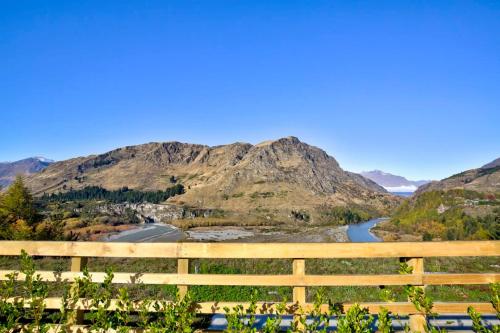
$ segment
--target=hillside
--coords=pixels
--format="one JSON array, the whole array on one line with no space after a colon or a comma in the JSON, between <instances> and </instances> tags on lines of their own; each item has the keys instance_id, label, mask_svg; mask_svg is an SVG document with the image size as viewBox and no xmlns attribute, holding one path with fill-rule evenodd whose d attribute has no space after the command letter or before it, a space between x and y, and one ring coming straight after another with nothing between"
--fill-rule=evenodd
<instances>
[{"instance_id":1,"label":"hillside","mask_svg":"<svg viewBox=\"0 0 500 333\"><path fill-rule=\"evenodd\" d=\"M396 175L378 170L372 170L374 171L361 172L361 175L373 181L382 186L387 190L391 192L411 192L415 191L418 187L430 182L430 180L421 180L415 181L409 180L405 177Z\"/></svg>"},{"instance_id":2,"label":"hillside","mask_svg":"<svg viewBox=\"0 0 500 333\"><path fill-rule=\"evenodd\" d=\"M500 159L495 160L479 168L468 170L439 181L432 182L422 186L417 190L417 194L430 191L437 190L463 189L481 192L495 192L500 191Z\"/></svg>"},{"instance_id":3,"label":"hillside","mask_svg":"<svg viewBox=\"0 0 500 333\"><path fill-rule=\"evenodd\" d=\"M335 159L322 150L304 143L293 136L254 145L246 143L237 143L212 147L201 145L175 142L155 143L124 147L103 154L76 158L55 163L41 172L26 179L26 183L36 195L61 192L92 186L100 186L109 190L125 187L142 191L163 190L176 183L184 185L185 193L169 199L169 203L201 208L214 208L242 215L251 214L274 220L289 219L293 212L304 211L304 215L318 221L334 206L346 206L368 212L374 215L385 214L398 203L398 199L387 193L382 187L360 175L344 171Z\"/></svg>"},{"instance_id":4,"label":"hillside","mask_svg":"<svg viewBox=\"0 0 500 333\"><path fill-rule=\"evenodd\" d=\"M11 184L14 180L17 175L30 175L38 172L44 169L54 162L53 161L40 157L33 157L13 162L0 162L0 187L5 187Z\"/></svg>"},{"instance_id":5,"label":"hillside","mask_svg":"<svg viewBox=\"0 0 500 333\"><path fill-rule=\"evenodd\" d=\"M497 160L477 169L468 170L439 181L430 183L419 188L413 197L407 200L395 211L390 222L379 227L384 231L393 233L390 239L397 239L403 232L419 236L425 240L438 239L500 239L500 168Z\"/></svg>"}]
</instances>

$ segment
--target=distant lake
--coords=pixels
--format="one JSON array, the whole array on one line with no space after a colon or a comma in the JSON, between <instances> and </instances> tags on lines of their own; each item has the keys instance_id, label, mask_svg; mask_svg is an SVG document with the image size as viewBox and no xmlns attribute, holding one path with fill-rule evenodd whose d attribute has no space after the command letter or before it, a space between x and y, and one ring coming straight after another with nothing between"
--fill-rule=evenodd
<instances>
[{"instance_id":1,"label":"distant lake","mask_svg":"<svg viewBox=\"0 0 500 333\"><path fill-rule=\"evenodd\" d=\"M409 197L414 194L413 193L413 192L391 192L392 194L403 197Z\"/></svg>"},{"instance_id":2,"label":"distant lake","mask_svg":"<svg viewBox=\"0 0 500 333\"><path fill-rule=\"evenodd\" d=\"M378 242L382 241L382 240L369 231L373 227L378 223L382 221L387 220L387 218L376 218L362 223L354 224L349 225L347 231L348 236L351 242Z\"/></svg>"}]
</instances>

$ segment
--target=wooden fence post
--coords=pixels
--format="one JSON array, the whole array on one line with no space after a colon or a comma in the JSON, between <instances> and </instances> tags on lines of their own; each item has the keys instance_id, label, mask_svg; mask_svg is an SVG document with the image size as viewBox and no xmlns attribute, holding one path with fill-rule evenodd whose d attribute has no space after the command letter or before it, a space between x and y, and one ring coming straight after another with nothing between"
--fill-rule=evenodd
<instances>
[{"instance_id":1,"label":"wooden fence post","mask_svg":"<svg viewBox=\"0 0 500 333\"><path fill-rule=\"evenodd\" d=\"M293 303L297 305L297 310L299 306L303 306L306 302L306 288L301 286L294 286L293 289ZM305 259L293 259L293 275L296 276L303 277L305 274ZM294 321L299 329L303 328L301 323L299 322L300 316L294 314Z\"/></svg>"},{"instance_id":2,"label":"wooden fence post","mask_svg":"<svg viewBox=\"0 0 500 333\"><path fill-rule=\"evenodd\" d=\"M71 260L71 272L80 272L84 269L83 268L87 266L88 262L88 258L86 257L72 257ZM76 310L75 324L79 325L83 324L84 320L84 310Z\"/></svg>"},{"instance_id":3,"label":"wooden fence post","mask_svg":"<svg viewBox=\"0 0 500 333\"><path fill-rule=\"evenodd\" d=\"M409 325L411 332L425 332L427 323L425 322L427 321L426 316L422 313L414 313L409 315ZM404 258L409 267L412 267L412 274L421 275L421 277L424 273L424 260L421 256L416 258ZM421 285L417 285L414 287L425 289L425 287L422 283Z\"/></svg>"},{"instance_id":4,"label":"wooden fence post","mask_svg":"<svg viewBox=\"0 0 500 333\"><path fill-rule=\"evenodd\" d=\"M189 259L178 259L177 263L178 269L178 274L188 274L189 272ZM188 285L180 285L176 286L178 287L179 296L181 299L185 297L187 293L188 289Z\"/></svg>"}]
</instances>

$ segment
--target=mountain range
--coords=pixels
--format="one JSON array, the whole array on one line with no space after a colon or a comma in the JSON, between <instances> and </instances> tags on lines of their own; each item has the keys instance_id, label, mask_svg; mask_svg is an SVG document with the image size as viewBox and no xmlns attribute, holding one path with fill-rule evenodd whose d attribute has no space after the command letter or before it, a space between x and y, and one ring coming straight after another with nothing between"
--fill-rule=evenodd
<instances>
[{"instance_id":1,"label":"mountain range","mask_svg":"<svg viewBox=\"0 0 500 333\"><path fill-rule=\"evenodd\" d=\"M169 199L170 203L195 207L220 209L241 214L262 214L269 218L278 219L289 216L292 211L307 211L312 219L321 218L315 212L337 206L354 207L377 214L385 214L399 203L400 199L390 194L381 186L361 175L343 170L335 159L319 148L304 143L294 136L267 141L255 145L239 142L231 144L211 147L205 145L175 142L151 143L120 148L103 154L80 157L54 163L42 171L26 178L26 183L35 195L47 194L79 189L92 185L110 189L128 188L140 190L163 190L175 183L183 184L187 192Z\"/></svg>"},{"instance_id":2,"label":"mountain range","mask_svg":"<svg viewBox=\"0 0 500 333\"><path fill-rule=\"evenodd\" d=\"M0 187L6 187L14 180L17 175L22 175L27 176L38 172L44 169L54 162L53 160L47 159L43 157L31 157L25 159L13 162L0 162Z\"/></svg>"},{"instance_id":3,"label":"mountain range","mask_svg":"<svg viewBox=\"0 0 500 333\"><path fill-rule=\"evenodd\" d=\"M374 171L361 172L361 175L371 180L384 187L387 191L392 192L413 192L419 187L432 181L429 180L421 180L415 181L409 180L404 177L385 172L378 170L372 170Z\"/></svg>"}]
</instances>

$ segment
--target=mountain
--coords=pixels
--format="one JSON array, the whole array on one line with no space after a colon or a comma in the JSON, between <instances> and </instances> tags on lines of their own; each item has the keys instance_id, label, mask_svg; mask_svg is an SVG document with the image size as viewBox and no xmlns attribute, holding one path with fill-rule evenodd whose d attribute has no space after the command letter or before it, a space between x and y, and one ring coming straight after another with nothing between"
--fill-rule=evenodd
<instances>
[{"instance_id":1,"label":"mountain","mask_svg":"<svg viewBox=\"0 0 500 333\"><path fill-rule=\"evenodd\" d=\"M417 190L417 193L421 193L436 190L462 189L480 192L496 192L500 191L500 158L499 158L479 168L465 171L439 181L435 181L427 184L421 187Z\"/></svg>"},{"instance_id":2,"label":"mountain","mask_svg":"<svg viewBox=\"0 0 500 333\"><path fill-rule=\"evenodd\" d=\"M388 173L378 170L372 170L374 171L361 172L361 175L371 180L384 187L387 191L392 192L413 192L420 186L432 182L429 180L425 180L413 181L409 180L404 177Z\"/></svg>"},{"instance_id":3,"label":"mountain","mask_svg":"<svg viewBox=\"0 0 500 333\"><path fill-rule=\"evenodd\" d=\"M488 163L481 167L481 169L489 169L494 168L500 166L500 158L498 158L493 161L489 163Z\"/></svg>"},{"instance_id":4,"label":"mountain","mask_svg":"<svg viewBox=\"0 0 500 333\"><path fill-rule=\"evenodd\" d=\"M125 187L140 190L163 190L175 183L182 183L186 190L185 194L172 197L167 201L174 204L203 208L213 208L245 214L261 214L269 218L281 218L303 210L314 216L319 209L323 211L335 206L344 206L360 208L375 214L386 214L399 200L374 182L360 175L345 171L339 165L335 159L319 148L304 143L295 137L287 137L254 145L240 142L212 147L204 145L175 142L151 143L120 148L103 154L80 157L54 163L41 172L28 178L25 182L35 194L63 192L72 189L80 189L90 185L100 186L110 190Z\"/></svg>"},{"instance_id":5,"label":"mountain","mask_svg":"<svg viewBox=\"0 0 500 333\"><path fill-rule=\"evenodd\" d=\"M0 187L6 187L14 180L17 175L30 175L38 172L44 169L54 162L54 161L47 159L43 157L32 157L13 162L0 162Z\"/></svg>"},{"instance_id":6,"label":"mountain","mask_svg":"<svg viewBox=\"0 0 500 333\"><path fill-rule=\"evenodd\" d=\"M413 196L402 203L394 212L389 223L382 227L392 235L388 240L398 240L401 235L408 234L421 237L425 240L438 239L454 240L461 239L500 239L500 170L499 159L498 159L479 168L468 170L439 181L435 181L419 187Z\"/></svg>"}]
</instances>

